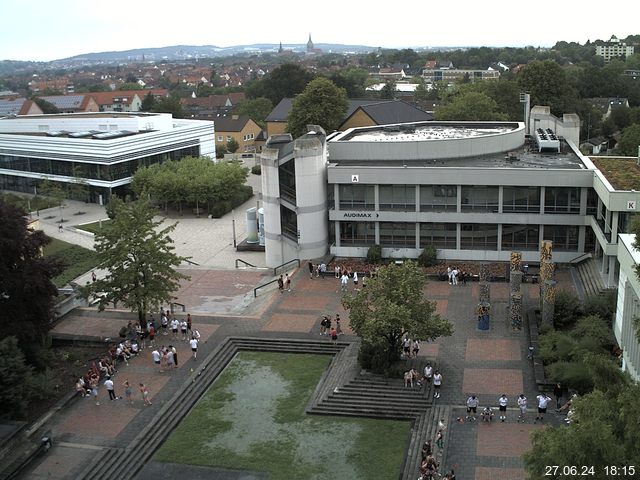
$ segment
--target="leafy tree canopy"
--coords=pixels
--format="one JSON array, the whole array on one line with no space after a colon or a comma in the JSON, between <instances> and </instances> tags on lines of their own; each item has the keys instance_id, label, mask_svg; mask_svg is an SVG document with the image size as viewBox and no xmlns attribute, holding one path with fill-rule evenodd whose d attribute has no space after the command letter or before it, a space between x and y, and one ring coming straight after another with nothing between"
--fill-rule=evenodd
<instances>
[{"instance_id":1,"label":"leafy tree canopy","mask_svg":"<svg viewBox=\"0 0 640 480\"><path fill-rule=\"evenodd\" d=\"M264 129L266 126L265 119L270 114L273 109L273 104L268 98L260 97L259 98L246 100L239 105L237 109L237 113L242 116L247 116L253 120Z\"/></svg>"},{"instance_id":2,"label":"leafy tree canopy","mask_svg":"<svg viewBox=\"0 0 640 480\"><path fill-rule=\"evenodd\" d=\"M0 340L0 401L3 407L0 412L0 418L11 419L23 417L26 413L28 406L28 401L32 393L31 384L31 380L33 376L33 368L29 366L26 362L24 354L18 346L18 339L14 336L9 336Z\"/></svg>"},{"instance_id":3,"label":"leafy tree canopy","mask_svg":"<svg viewBox=\"0 0 640 480\"><path fill-rule=\"evenodd\" d=\"M147 199L143 199L131 202L127 202L113 197L107 209L111 221L104 224L100 232L95 236L95 248L98 255L98 268L108 270L107 276L87 286L87 293L99 294L100 298L99 306L103 308L110 303L121 303L137 313L140 324L145 329L147 312L169 302L175 298L173 294L179 287L179 281L190 278L175 269L187 258L176 255L173 242L169 235L175 229L175 225L162 227L163 220L154 220L155 210Z\"/></svg>"},{"instance_id":4,"label":"leafy tree canopy","mask_svg":"<svg viewBox=\"0 0 640 480\"><path fill-rule=\"evenodd\" d=\"M617 150L620 155L631 156L637 156L640 145L640 124L633 124L624 129L619 142L616 147Z\"/></svg>"},{"instance_id":5,"label":"leafy tree canopy","mask_svg":"<svg viewBox=\"0 0 640 480\"><path fill-rule=\"evenodd\" d=\"M285 64L276 68L268 74L262 80L254 82L247 88L247 95L251 98L265 97L269 99L273 105L277 105L284 97L293 97L303 91L308 83L314 78L314 74L308 71L299 65L291 64Z\"/></svg>"},{"instance_id":6,"label":"leafy tree canopy","mask_svg":"<svg viewBox=\"0 0 640 480\"><path fill-rule=\"evenodd\" d=\"M51 241L41 230L33 231L29 229L25 212L0 200L0 312L0 338L16 334L20 348L25 354L28 362L37 367L44 367L39 354L46 335L50 328L53 300L57 295L57 289L51 280L61 271L60 265L40 255L42 247Z\"/></svg>"},{"instance_id":7,"label":"leafy tree canopy","mask_svg":"<svg viewBox=\"0 0 640 480\"><path fill-rule=\"evenodd\" d=\"M518 75L518 81L522 90L531 94L531 105L545 105L550 107L553 114L560 117L565 113L569 113L575 111L575 106L577 99L577 93L569 81L565 72L559 64L552 60L547 60L543 61L532 61L525 66Z\"/></svg>"},{"instance_id":8,"label":"leafy tree canopy","mask_svg":"<svg viewBox=\"0 0 640 480\"><path fill-rule=\"evenodd\" d=\"M486 94L479 92L469 91L458 94L448 103L439 107L435 111L435 119L441 120L480 121L495 121L508 120L507 115L498 111L498 106L496 102Z\"/></svg>"},{"instance_id":9,"label":"leafy tree canopy","mask_svg":"<svg viewBox=\"0 0 640 480\"><path fill-rule=\"evenodd\" d=\"M328 79L320 77L310 82L302 93L294 100L293 105L288 117L287 129L295 138L306 133L306 126L310 124L321 125L328 133L337 129L344 120L348 106L346 91L338 87Z\"/></svg>"},{"instance_id":10,"label":"leafy tree canopy","mask_svg":"<svg viewBox=\"0 0 640 480\"><path fill-rule=\"evenodd\" d=\"M405 334L424 341L433 340L441 336L449 336L453 334L453 324L436 314L436 304L425 298L423 289L426 282L425 275L414 261L406 261L401 266L393 265L380 267L376 276L367 283L367 287L354 295L344 296L343 305L349 312L350 324L355 333L362 338L364 344L379 345L387 357L389 365L401 357L401 340Z\"/></svg>"}]
</instances>

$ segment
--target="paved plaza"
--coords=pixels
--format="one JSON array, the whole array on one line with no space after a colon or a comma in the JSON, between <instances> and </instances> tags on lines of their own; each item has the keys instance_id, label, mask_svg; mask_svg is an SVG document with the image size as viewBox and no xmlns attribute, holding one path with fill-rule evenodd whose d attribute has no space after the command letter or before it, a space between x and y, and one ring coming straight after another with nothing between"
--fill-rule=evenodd
<instances>
[{"instance_id":1,"label":"paved plaza","mask_svg":"<svg viewBox=\"0 0 640 480\"><path fill-rule=\"evenodd\" d=\"M450 417L446 419L444 469L455 468L458 479L503 479L516 480L525 478L521 456L529 447L529 433L544 426L533 424L536 390L531 362L527 357L528 340L525 331L513 332L507 322L508 283L491 283L491 326L489 331L478 331L475 313L479 295L478 283L451 287L447 282L433 281L424 288L428 298L437 303L437 312L455 324L455 334L421 345L420 355L435 361L443 376L442 396L434 402L452 407ZM194 318L194 326L203 334L198 359L204 358L229 336L243 336L329 340L319 335L320 319L324 314L340 314L346 341L356 340L349 328L349 315L342 307L339 281L332 276L310 279L306 267L290 271L293 279L291 292L280 293L274 283L254 294L254 288L274 279L273 270L257 268L235 269L235 259L240 258L259 267L264 265L264 254L255 252L239 253L233 247L231 214L216 220L202 218L178 219L178 227L173 235L178 253L189 256L200 265L184 265L181 269L192 278L182 283L177 299ZM123 400L109 401L104 386L99 390L100 407L89 398L78 398L52 417L45 426L53 431L54 447L31 466L22 479L73 479L100 449L112 447L124 448L152 421L158 409L178 392L198 368L198 360L193 360L187 342L169 336L156 336L156 345L175 345L178 352L178 369L161 373L152 361L149 347L126 365L120 365L114 379L117 395L123 396L125 379L135 386L143 382L149 389L153 405L145 407L138 392L134 389L134 403L129 405ZM109 310L102 314L92 308L76 310L56 325L54 333L115 338L121 326L136 317L125 310ZM497 398L504 393L510 398L507 422L486 423L465 421L465 400L471 394L477 394L481 407L492 405L497 414ZM92 248L93 239L68 226L59 232L52 213L40 212L42 228L51 236ZM82 221L90 222L106 218L103 207L69 202L65 214L83 210ZM526 423L517 423L516 396L523 392L529 399L529 417ZM539 302L538 285L523 284L523 302L527 308ZM561 289L576 291L568 272L560 269L555 274ZM243 208L234 213L238 242L244 238ZM562 423L552 412L543 423ZM90 275L86 274L76 281L83 284ZM255 200L250 200L244 207L255 206ZM177 317L185 315L177 309Z\"/></svg>"}]
</instances>

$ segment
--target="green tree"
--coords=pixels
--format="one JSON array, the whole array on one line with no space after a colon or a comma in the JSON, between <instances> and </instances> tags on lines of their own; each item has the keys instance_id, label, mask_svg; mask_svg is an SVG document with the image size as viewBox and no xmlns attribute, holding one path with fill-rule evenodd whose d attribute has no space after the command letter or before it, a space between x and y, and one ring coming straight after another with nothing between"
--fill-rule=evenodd
<instances>
[{"instance_id":1,"label":"green tree","mask_svg":"<svg viewBox=\"0 0 640 480\"><path fill-rule=\"evenodd\" d=\"M539 61L537 60L531 62L524 67L518 75L518 81L522 90L531 94L531 105L545 105L550 107L553 114L557 116L562 116L563 114L575 111L575 105L577 101L577 94L569 79L560 65L552 60Z\"/></svg>"},{"instance_id":2,"label":"green tree","mask_svg":"<svg viewBox=\"0 0 640 480\"><path fill-rule=\"evenodd\" d=\"M310 82L302 93L294 100L293 105L288 117L287 129L295 138L306 133L306 126L310 124L320 125L329 133L337 129L344 119L348 108L347 96L345 90L334 85L330 80L321 77Z\"/></svg>"},{"instance_id":3,"label":"green tree","mask_svg":"<svg viewBox=\"0 0 640 480\"><path fill-rule=\"evenodd\" d=\"M218 159L222 159L227 152L228 154L227 146L223 144L224 145L220 145L216 146L216 158Z\"/></svg>"},{"instance_id":4,"label":"green tree","mask_svg":"<svg viewBox=\"0 0 640 480\"><path fill-rule=\"evenodd\" d=\"M164 97L156 101L153 107L153 112L162 113L171 113L174 118L184 118L184 112L182 106L178 97L171 96L169 97Z\"/></svg>"},{"instance_id":5,"label":"green tree","mask_svg":"<svg viewBox=\"0 0 640 480\"><path fill-rule=\"evenodd\" d=\"M624 466L634 465L636 469L640 461L640 451L637 447L640 443L640 431L637 427L640 423L640 386L636 384L628 384L611 392L595 391L580 398L574 399L572 405L574 411L572 424L566 426L545 428L531 432L532 449L524 455L525 467L531 478L579 479L584 477L580 475L580 467L576 474L562 475L557 474L549 476L546 466L553 465L565 466L574 465L594 466L596 472L594 478L605 478L605 466L615 465Z\"/></svg>"},{"instance_id":6,"label":"green tree","mask_svg":"<svg viewBox=\"0 0 640 480\"><path fill-rule=\"evenodd\" d=\"M452 101L437 108L434 113L436 120L477 121L497 121L508 120L507 115L498 111L497 103L487 95L483 93L470 91L461 93L455 96Z\"/></svg>"},{"instance_id":7,"label":"green tree","mask_svg":"<svg viewBox=\"0 0 640 480\"><path fill-rule=\"evenodd\" d=\"M111 221L103 225L102 230L95 236L95 248L98 255L98 268L108 270L107 276L87 286L87 293L99 295L99 306L103 308L110 303L121 303L138 314L138 319L141 326L146 329L146 316L151 309L167 303L175 298L173 294L180 286L179 281L190 278L175 269L187 258L176 255L173 242L169 235L175 229L175 225L162 227L163 220L154 220L155 211L147 199L143 199L127 203L114 196L109 204L108 213Z\"/></svg>"},{"instance_id":8,"label":"green tree","mask_svg":"<svg viewBox=\"0 0 640 480\"><path fill-rule=\"evenodd\" d=\"M348 98L361 98L365 96L366 92L366 84L369 77L367 70L360 68L349 67L349 68L340 70L331 74L329 78L335 85L346 90Z\"/></svg>"},{"instance_id":9,"label":"green tree","mask_svg":"<svg viewBox=\"0 0 640 480\"><path fill-rule=\"evenodd\" d=\"M238 106L237 111L238 115L243 116L247 116L256 122L262 128L266 128L265 118L270 114L273 109L273 103L267 98L261 97L254 99L250 99L243 102Z\"/></svg>"},{"instance_id":10,"label":"green tree","mask_svg":"<svg viewBox=\"0 0 640 480\"><path fill-rule=\"evenodd\" d=\"M620 155L631 156L637 156L639 152L640 142L640 124L634 124L624 129L619 142L616 147L616 149Z\"/></svg>"},{"instance_id":11,"label":"green tree","mask_svg":"<svg viewBox=\"0 0 640 480\"><path fill-rule=\"evenodd\" d=\"M388 366L400 359L402 337L408 333L413 338L430 341L442 336L449 336L453 334L453 324L436 314L436 305L425 298L423 289L426 282L425 276L414 261L406 261L401 266L393 265L379 267L377 276L368 281L367 288L353 295L343 297L343 306L349 313L351 327L362 340L365 349L372 347L378 350Z\"/></svg>"},{"instance_id":12,"label":"green tree","mask_svg":"<svg viewBox=\"0 0 640 480\"><path fill-rule=\"evenodd\" d=\"M53 300L59 292L51 280L61 271L60 265L49 258L41 256L41 248L51 241L41 230L33 231L28 228L26 212L0 200L0 313L0 339L13 335L17 337L20 349L24 352L29 363L39 368L44 367L44 362L41 354L47 333L51 326Z\"/></svg>"},{"instance_id":13,"label":"green tree","mask_svg":"<svg viewBox=\"0 0 640 480\"><path fill-rule=\"evenodd\" d=\"M271 101L273 105L277 105L283 98L293 97L303 91L308 83L314 78L314 74L308 71L299 65L291 64L285 64L276 68L268 74L262 80L253 82L247 87L247 93L250 98L266 97Z\"/></svg>"},{"instance_id":14,"label":"green tree","mask_svg":"<svg viewBox=\"0 0 640 480\"><path fill-rule=\"evenodd\" d=\"M24 355L18 345L18 339L14 336L9 336L0 340L0 401L3 407L0 418L7 419L23 418L27 411L30 398L32 395L31 386L33 374L33 368L28 365Z\"/></svg>"},{"instance_id":15,"label":"green tree","mask_svg":"<svg viewBox=\"0 0 640 480\"><path fill-rule=\"evenodd\" d=\"M396 89L396 85L395 81L391 80L387 80L384 85L380 91L380 98L383 99L394 99L395 97Z\"/></svg>"},{"instance_id":16,"label":"green tree","mask_svg":"<svg viewBox=\"0 0 640 480\"><path fill-rule=\"evenodd\" d=\"M150 112L154 111L154 109L156 102L155 98L150 91L142 100L140 109L144 112Z\"/></svg>"},{"instance_id":17,"label":"green tree","mask_svg":"<svg viewBox=\"0 0 640 480\"><path fill-rule=\"evenodd\" d=\"M228 152L231 153L236 153L239 148L239 144L235 138L231 137L227 142L226 147Z\"/></svg>"}]
</instances>

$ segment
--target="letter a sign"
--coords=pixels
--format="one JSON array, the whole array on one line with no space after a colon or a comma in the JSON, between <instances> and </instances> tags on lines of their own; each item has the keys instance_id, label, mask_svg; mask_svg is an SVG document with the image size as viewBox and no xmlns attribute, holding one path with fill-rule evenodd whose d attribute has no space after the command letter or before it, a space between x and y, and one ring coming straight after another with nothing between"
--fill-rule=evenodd
<instances>
[{"instance_id":1,"label":"letter a sign","mask_svg":"<svg viewBox=\"0 0 640 480\"><path fill-rule=\"evenodd\" d=\"M359 175L351 175L351 179L352 183L358 183L359 181Z\"/></svg>"}]
</instances>

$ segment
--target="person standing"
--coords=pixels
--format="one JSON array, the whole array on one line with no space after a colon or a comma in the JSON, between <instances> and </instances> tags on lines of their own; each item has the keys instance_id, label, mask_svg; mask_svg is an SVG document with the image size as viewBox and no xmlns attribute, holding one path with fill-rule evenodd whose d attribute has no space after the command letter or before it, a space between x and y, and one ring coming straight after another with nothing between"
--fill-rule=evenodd
<instances>
[{"instance_id":1,"label":"person standing","mask_svg":"<svg viewBox=\"0 0 640 480\"><path fill-rule=\"evenodd\" d=\"M169 347L173 354L175 368L178 368L178 361L177 350L175 346L170 345Z\"/></svg>"},{"instance_id":2,"label":"person standing","mask_svg":"<svg viewBox=\"0 0 640 480\"><path fill-rule=\"evenodd\" d=\"M180 328L183 342L187 340L188 325L186 320L184 318L180 323Z\"/></svg>"},{"instance_id":3,"label":"person standing","mask_svg":"<svg viewBox=\"0 0 640 480\"><path fill-rule=\"evenodd\" d=\"M536 397L538 402L538 414L535 419L534 424L538 420L542 421L546 412L548 403L551 399L547 394L541 393Z\"/></svg>"},{"instance_id":4,"label":"person standing","mask_svg":"<svg viewBox=\"0 0 640 480\"><path fill-rule=\"evenodd\" d=\"M420 341L416 339L415 338L413 342L412 353L414 358L417 358L420 348Z\"/></svg>"},{"instance_id":5,"label":"person standing","mask_svg":"<svg viewBox=\"0 0 640 480\"><path fill-rule=\"evenodd\" d=\"M341 324L340 315L338 314L336 314L336 330L338 335L342 335L345 333L342 331Z\"/></svg>"},{"instance_id":6,"label":"person standing","mask_svg":"<svg viewBox=\"0 0 640 480\"><path fill-rule=\"evenodd\" d=\"M345 271L343 272L340 278L341 286L341 291L343 292L347 292L349 278Z\"/></svg>"},{"instance_id":7,"label":"person standing","mask_svg":"<svg viewBox=\"0 0 640 480\"><path fill-rule=\"evenodd\" d=\"M285 287L289 293L290 291L291 293L291 280L288 273L285 276Z\"/></svg>"},{"instance_id":8,"label":"person standing","mask_svg":"<svg viewBox=\"0 0 640 480\"><path fill-rule=\"evenodd\" d=\"M518 405L520 413L518 419L523 423L525 423L525 416L527 409L527 398L524 394L520 394L517 400Z\"/></svg>"},{"instance_id":9,"label":"person standing","mask_svg":"<svg viewBox=\"0 0 640 480\"><path fill-rule=\"evenodd\" d=\"M313 276L314 268L313 264L310 260L308 263L308 267L311 280L312 278L313 280Z\"/></svg>"},{"instance_id":10,"label":"person standing","mask_svg":"<svg viewBox=\"0 0 640 480\"><path fill-rule=\"evenodd\" d=\"M151 353L154 364L158 367L160 373L163 371L161 365L161 357L160 353L157 348L153 348L155 349Z\"/></svg>"},{"instance_id":11,"label":"person standing","mask_svg":"<svg viewBox=\"0 0 640 480\"><path fill-rule=\"evenodd\" d=\"M427 363L424 369L424 378L428 384L430 384L432 380L433 374L433 367L429 364L431 363Z\"/></svg>"},{"instance_id":12,"label":"person standing","mask_svg":"<svg viewBox=\"0 0 640 480\"><path fill-rule=\"evenodd\" d=\"M558 411L560 408L562 404L562 399L563 391L562 387L560 383L556 383L554 387L554 389L553 393L556 399L556 410Z\"/></svg>"},{"instance_id":13,"label":"person standing","mask_svg":"<svg viewBox=\"0 0 640 480\"><path fill-rule=\"evenodd\" d=\"M189 337L192 331L192 318L190 312L189 314L188 312L186 321L187 323L187 330L189 335ZM188 341L188 337L184 339Z\"/></svg>"},{"instance_id":14,"label":"person standing","mask_svg":"<svg viewBox=\"0 0 640 480\"><path fill-rule=\"evenodd\" d=\"M441 450L443 449L443 430L441 429L439 429L436 436L436 443L437 447Z\"/></svg>"},{"instance_id":15,"label":"person standing","mask_svg":"<svg viewBox=\"0 0 640 480\"><path fill-rule=\"evenodd\" d=\"M149 391L147 387L142 383L139 384L139 389L141 393L143 400L143 404L144 406L151 405L153 405L152 404L149 397Z\"/></svg>"},{"instance_id":16,"label":"person standing","mask_svg":"<svg viewBox=\"0 0 640 480\"><path fill-rule=\"evenodd\" d=\"M354 271L353 276L354 290L357 290L358 288L358 284L359 278L358 280L358 275L357 271Z\"/></svg>"},{"instance_id":17,"label":"person standing","mask_svg":"<svg viewBox=\"0 0 640 480\"><path fill-rule=\"evenodd\" d=\"M155 347L155 336L156 332L155 327L153 322L149 322L147 331L148 329L149 342L151 347Z\"/></svg>"},{"instance_id":18,"label":"person standing","mask_svg":"<svg viewBox=\"0 0 640 480\"><path fill-rule=\"evenodd\" d=\"M96 282L97 278L97 276L95 272L96 271L92 271L91 275L92 279L92 282Z\"/></svg>"},{"instance_id":19,"label":"person standing","mask_svg":"<svg viewBox=\"0 0 640 480\"><path fill-rule=\"evenodd\" d=\"M411 357L411 341L408 336L405 335L405 336L402 342L403 349L403 353L406 359Z\"/></svg>"},{"instance_id":20,"label":"person standing","mask_svg":"<svg viewBox=\"0 0 640 480\"><path fill-rule=\"evenodd\" d=\"M114 386L114 382L112 381L110 376L107 376L103 384L105 384L104 385L108 392L109 398L111 400L115 400L118 398L115 394Z\"/></svg>"},{"instance_id":21,"label":"person standing","mask_svg":"<svg viewBox=\"0 0 640 480\"><path fill-rule=\"evenodd\" d=\"M97 376L92 376L90 381L91 393L95 401L95 405L99 406L100 405L98 397L98 382L99 380Z\"/></svg>"},{"instance_id":22,"label":"person standing","mask_svg":"<svg viewBox=\"0 0 640 480\"><path fill-rule=\"evenodd\" d=\"M124 386L125 396L127 403L132 404L133 404L132 395L132 388L127 378L123 383L122 385Z\"/></svg>"},{"instance_id":23,"label":"person standing","mask_svg":"<svg viewBox=\"0 0 640 480\"><path fill-rule=\"evenodd\" d=\"M192 338L190 341L190 345L193 355L193 359L195 360L197 359L198 341L196 338Z\"/></svg>"},{"instance_id":24,"label":"person standing","mask_svg":"<svg viewBox=\"0 0 640 480\"><path fill-rule=\"evenodd\" d=\"M180 321L175 317L173 317L170 323L171 325L171 329L173 336L174 340L178 340L178 334L180 323Z\"/></svg>"},{"instance_id":25,"label":"person standing","mask_svg":"<svg viewBox=\"0 0 640 480\"><path fill-rule=\"evenodd\" d=\"M284 292L284 282L283 277L281 274L280 277L278 279L278 288L281 294Z\"/></svg>"},{"instance_id":26,"label":"person standing","mask_svg":"<svg viewBox=\"0 0 640 480\"><path fill-rule=\"evenodd\" d=\"M331 339L333 343L336 343L338 338L338 334L336 329L335 328L331 328L330 335L331 333Z\"/></svg>"},{"instance_id":27,"label":"person standing","mask_svg":"<svg viewBox=\"0 0 640 480\"><path fill-rule=\"evenodd\" d=\"M326 273L327 267L323 260L320 265L319 268L320 275L322 279L324 279Z\"/></svg>"},{"instance_id":28,"label":"person standing","mask_svg":"<svg viewBox=\"0 0 640 480\"><path fill-rule=\"evenodd\" d=\"M503 423L505 421L506 417L506 413L508 402L508 397L504 394L502 394L499 399L499 402L500 419Z\"/></svg>"},{"instance_id":29,"label":"person standing","mask_svg":"<svg viewBox=\"0 0 640 480\"><path fill-rule=\"evenodd\" d=\"M469 420L476 421L477 408L479 403L479 399L474 395L472 395L467 399L466 403L467 407L467 414L466 419Z\"/></svg>"},{"instance_id":30,"label":"person standing","mask_svg":"<svg viewBox=\"0 0 640 480\"><path fill-rule=\"evenodd\" d=\"M442 376L438 370L436 370L433 376L434 390L434 398L440 398L440 390L442 382Z\"/></svg>"}]
</instances>

